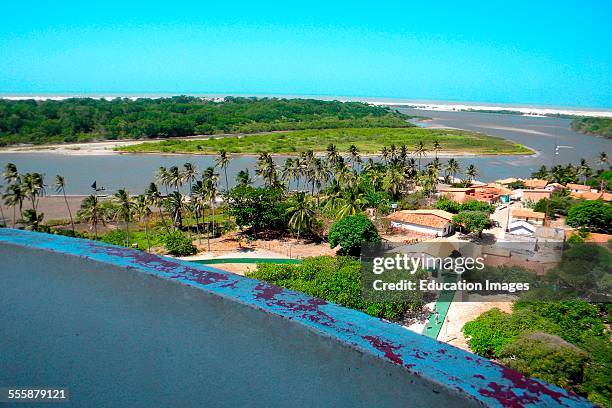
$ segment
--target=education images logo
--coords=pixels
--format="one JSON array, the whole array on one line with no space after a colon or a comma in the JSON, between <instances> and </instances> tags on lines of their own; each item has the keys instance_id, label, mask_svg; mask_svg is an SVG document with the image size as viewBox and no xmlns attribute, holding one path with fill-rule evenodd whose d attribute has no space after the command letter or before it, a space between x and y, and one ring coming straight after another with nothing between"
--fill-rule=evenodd
<instances>
[{"instance_id":1,"label":"education images logo","mask_svg":"<svg viewBox=\"0 0 612 408\"><path fill-rule=\"evenodd\" d=\"M498 266L506 266L513 263L521 264L523 259L535 259L540 252L544 251L546 260L558 259L560 251L554 249L550 250L530 244L512 244L506 248L495 246L485 246L467 242L430 242L413 244L395 244L389 243L365 245L362 249L362 267L361 271L362 293L366 301L422 301L428 293L447 291L459 291L465 294L504 294L517 295L528 292L537 279L537 272L521 269L521 273L508 274ZM539 266L539 263L531 262L528 266ZM470 297L466 296L463 300L468 301Z\"/></svg>"},{"instance_id":2,"label":"education images logo","mask_svg":"<svg viewBox=\"0 0 612 408\"><path fill-rule=\"evenodd\" d=\"M414 276L421 269L428 271L435 271L460 276L467 271L481 271L485 269L485 260L484 256L470 257L434 257L423 254L419 256L410 256L406 253L402 254L397 253L391 256L380 256L372 259L372 274L381 275L385 273L401 271ZM405 279L389 282L382 279L375 279L372 283L372 288L377 291L415 290L426 291L467 291L506 291L510 293L529 290L529 282L493 282L489 280L482 282L470 282L466 280L443 281L433 278L415 280Z\"/></svg>"}]
</instances>

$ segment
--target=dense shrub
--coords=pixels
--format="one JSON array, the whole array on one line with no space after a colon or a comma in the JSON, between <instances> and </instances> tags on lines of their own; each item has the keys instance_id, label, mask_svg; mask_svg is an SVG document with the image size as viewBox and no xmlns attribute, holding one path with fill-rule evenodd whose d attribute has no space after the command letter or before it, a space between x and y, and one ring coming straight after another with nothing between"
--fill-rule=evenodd
<instances>
[{"instance_id":1,"label":"dense shrub","mask_svg":"<svg viewBox=\"0 0 612 408\"><path fill-rule=\"evenodd\" d=\"M347 216L341 219L332 225L328 236L331 249L339 245L341 248L341 253L347 255L359 256L362 243L374 243L380 241L380 237L376 228L372 222L363 214L355 214L357 215Z\"/></svg>"},{"instance_id":2,"label":"dense shrub","mask_svg":"<svg viewBox=\"0 0 612 408\"><path fill-rule=\"evenodd\" d=\"M522 333L511 343L503 347L499 354L500 361L507 366L523 373L557 385L575 392L579 392L579 386L584 380L584 373L589 358L586 352L557 336L539 332L532 333Z\"/></svg>"},{"instance_id":3,"label":"dense shrub","mask_svg":"<svg viewBox=\"0 0 612 408\"><path fill-rule=\"evenodd\" d=\"M442 210L452 213L456 214L462 211L477 211L489 213L489 214L494 212L495 208L493 205L475 200L469 200L464 203L460 203L445 197L443 197L438 200L436 204L436 208Z\"/></svg>"},{"instance_id":4,"label":"dense shrub","mask_svg":"<svg viewBox=\"0 0 612 408\"><path fill-rule=\"evenodd\" d=\"M192 255L196 253L196 247L192 244L192 240L187 236L177 231L166 235L164 239L166 248L168 252L172 255L179 256L187 256Z\"/></svg>"},{"instance_id":5,"label":"dense shrub","mask_svg":"<svg viewBox=\"0 0 612 408\"><path fill-rule=\"evenodd\" d=\"M529 302L521 301L514 304L512 314L504 313L497 309L491 309L464 326L464 334L469 338L468 342L470 349L480 355L490 358L498 359L503 363L526 374L535 376L562 386L587 397L592 401L603 406L610 406L612 401L612 388L609 380L612 376L612 347L609 329L608 314L611 306L604 304L596 305L580 300L553 302Z\"/></svg>"},{"instance_id":6,"label":"dense shrub","mask_svg":"<svg viewBox=\"0 0 612 408\"><path fill-rule=\"evenodd\" d=\"M463 331L465 335L469 338L468 343L471 350L480 355L490 358L498 356L503 347L511 343L519 334L538 331L550 333L559 333L559 326L541 317L527 309L517 311L511 314L503 312L497 308L493 308L477 317L476 319L465 324Z\"/></svg>"},{"instance_id":7,"label":"dense shrub","mask_svg":"<svg viewBox=\"0 0 612 408\"><path fill-rule=\"evenodd\" d=\"M407 310L421 307L421 302L417 300L410 302L367 302L363 299L361 287L361 265L359 261L349 257L337 257L324 256L320 257L306 258L303 263L298 265L282 264L259 264L256 271L247 273L248 277L266 281L279 286L298 291L347 307L363 311L373 316L384 318L390 320L399 320Z\"/></svg>"},{"instance_id":8,"label":"dense shrub","mask_svg":"<svg viewBox=\"0 0 612 408\"><path fill-rule=\"evenodd\" d=\"M455 215L452 220L455 225L460 228L463 232L472 233L476 233L480 236L482 235L482 231L490 226L491 224L488 214L484 212L480 211L461 211L460 213Z\"/></svg>"},{"instance_id":9,"label":"dense shrub","mask_svg":"<svg viewBox=\"0 0 612 408\"><path fill-rule=\"evenodd\" d=\"M596 232L608 233L612 233L612 204L607 203L602 200L585 200L574 205L569 208L566 222L570 226L584 229Z\"/></svg>"}]
</instances>

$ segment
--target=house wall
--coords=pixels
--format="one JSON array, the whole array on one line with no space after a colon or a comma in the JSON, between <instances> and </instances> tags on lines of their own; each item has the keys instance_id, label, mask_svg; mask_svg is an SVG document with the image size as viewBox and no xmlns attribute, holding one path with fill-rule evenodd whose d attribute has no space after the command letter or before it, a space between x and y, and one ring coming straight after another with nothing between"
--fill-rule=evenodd
<instances>
[{"instance_id":1,"label":"house wall","mask_svg":"<svg viewBox=\"0 0 612 408\"><path fill-rule=\"evenodd\" d=\"M528 406L591 406L587 401L538 380L530 379L490 361L409 331L398 325L298 293L208 267L97 242L1 228L0 241L0 385L19 388L61 386L68 387L72 407L130 407L275 406L375 407L502 406L513 396L512 404Z\"/></svg>"},{"instance_id":2,"label":"house wall","mask_svg":"<svg viewBox=\"0 0 612 408\"><path fill-rule=\"evenodd\" d=\"M409 223L400 222L396 221L392 221L391 224L392 227L412 231L420 234L436 236L444 236L449 235L452 231L452 226L449 222L444 229L440 228L441 229L430 227Z\"/></svg>"}]
</instances>

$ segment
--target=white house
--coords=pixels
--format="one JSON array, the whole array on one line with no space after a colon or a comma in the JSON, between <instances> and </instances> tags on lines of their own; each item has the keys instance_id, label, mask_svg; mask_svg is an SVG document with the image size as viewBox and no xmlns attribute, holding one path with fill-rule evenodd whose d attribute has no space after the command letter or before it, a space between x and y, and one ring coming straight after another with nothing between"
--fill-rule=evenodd
<instances>
[{"instance_id":1,"label":"white house","mask_svg":"<svg viewBox=\"0 0 612 408\"><path fill-rule=\"evenodd\" d=\"M402 210L390 214L387 218L390 222L392 227L411 231L420 234L434 236L445 236L451 234L453 230L452 218L454 214L440 210Z\"/></svg>"}]
</instances>

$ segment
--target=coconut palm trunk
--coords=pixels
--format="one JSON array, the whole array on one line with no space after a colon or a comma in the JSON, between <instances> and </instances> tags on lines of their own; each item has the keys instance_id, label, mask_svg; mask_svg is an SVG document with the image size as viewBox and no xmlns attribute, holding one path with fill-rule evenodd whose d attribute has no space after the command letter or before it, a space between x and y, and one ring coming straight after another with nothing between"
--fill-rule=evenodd
<instances>
[{"instance_id":1,"label":"coconut palm trunk","mask_svg":"<svg viewBox=\"0 0 612 408\"><path fill-rule=\"evenodd\" d=\"M67 195L66 197L65 189L62 189L64 199L69 215L71 223L71 226L73 234L74 236L75 230L74 222L73 218L69 204L67 200Z\"/></svg>"}]
</instances>

